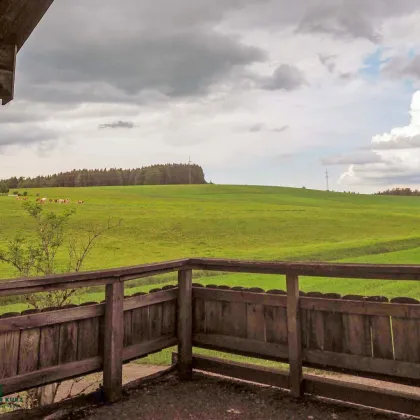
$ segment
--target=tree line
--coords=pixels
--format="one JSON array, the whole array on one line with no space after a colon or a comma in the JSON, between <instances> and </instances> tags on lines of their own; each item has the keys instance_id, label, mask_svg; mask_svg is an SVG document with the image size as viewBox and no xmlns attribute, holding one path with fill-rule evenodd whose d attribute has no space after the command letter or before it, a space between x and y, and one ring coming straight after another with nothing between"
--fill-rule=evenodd
<instances>
[{"instance_id":1,"label":"tree line","mask_svg":"<svg viewBox=\"0 0 420 420\"><path fill-rule=\"evenodd\" d=\"M416 189L417 190L413 190L410 188L392 188L394 189L389 189L382 191L376 193L376 195L383 195L402 196L420 196L420 191Z\"/></svg>"},{"instance_id":2,"label":"tree line","mask_svg":"<svg viewBox=\"0 0 420 420\"><path fill-rule=\"evenodd\" d=\"M134 169L123 169L119 168L103 169L86 169L69 171L46 176L38 176L33 178L13 177L6 179L0 181L0 190L22 188L64 187L116 186L137 185L158 185L181 184L206 184L205 176L201 166L194 164L157 164Z\"/></svg>"}]
</instances>

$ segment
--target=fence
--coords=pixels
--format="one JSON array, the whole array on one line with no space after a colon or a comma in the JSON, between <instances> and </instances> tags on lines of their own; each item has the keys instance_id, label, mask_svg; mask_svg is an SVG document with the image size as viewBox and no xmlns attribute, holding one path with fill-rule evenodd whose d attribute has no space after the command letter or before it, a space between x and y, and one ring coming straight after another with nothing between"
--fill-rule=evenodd
<instances>
[{"instance_id":1,"label":"fence","mask_svg":"<svg viewBox=\"0 0 420 420\"><path fill-rule=\"evenodd\" d=\"M41 312L27 311L21 314L7 314L0 318L0 380L5 395L38 386L102 370L104 374L104 391L109 401L117 400L121 394L123 363L178 344L177 362L180 376L186 379L197 369L289 389L292 395L299 397L306 393L420 416L420 398L413 394L406 394L303 373L304 366L405 383L418 386L420 381L420 301L408 298L397 298L390 301L382 297L364 298L360 296L299 292L299 275L371 279L420 280L420 266L257 262L207 259L186 259L176 261L112 270L1 282L0 296L106 284L106 300L102 303L92 303ZM286 275L287 291L273 290L266 292L258 288L247 289L224 286L202 286L192 283L192 270L208 270ZM124 298L124 281L178 270L178 287L171 286L148 293ZM288 363L289 371L223 361L219 359L193 355L193 346Z\"/></svg>"}]
</instances>

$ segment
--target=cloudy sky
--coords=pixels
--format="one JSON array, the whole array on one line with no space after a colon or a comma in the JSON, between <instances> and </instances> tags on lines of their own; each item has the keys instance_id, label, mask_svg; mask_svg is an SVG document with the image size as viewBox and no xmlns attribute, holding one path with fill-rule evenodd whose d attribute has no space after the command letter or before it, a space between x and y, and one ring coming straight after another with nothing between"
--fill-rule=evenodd
<instances>
[{"instance_id":1,"label":"cloudy sky","mask_svg":"<svg viewBox=\"0 0 420 420\"><path fill-rule=\"evenodd\" d=\"M207 179L216 183L284 185L325 189L325 169L329 171L331 189L369 192L391 186L420 186L420 91L420 13L420 2L416 0L209 0L57 0L18 55L15 101L0 109L0 177L45 174L82 167L136 167L155 163L192 161L203 166Z\"/></svg>"}]
</instances>

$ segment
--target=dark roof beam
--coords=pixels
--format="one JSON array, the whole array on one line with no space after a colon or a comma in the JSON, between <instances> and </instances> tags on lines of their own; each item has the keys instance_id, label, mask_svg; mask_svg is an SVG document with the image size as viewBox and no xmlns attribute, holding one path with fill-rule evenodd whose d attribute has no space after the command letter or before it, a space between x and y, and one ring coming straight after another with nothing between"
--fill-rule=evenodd
<instances>
[{"instance_id":1,"label":"dark roof beam","mask_svg":"<svg viewBox=\"0 0 420 420\"><path fill-rule=\"evenodd\" d=\"M13 99L14 93L14 83L16 62L17 46L16 44L0 44L0 97L2 100L2 105L5 105Z\"/></svg>"}]
</instances>

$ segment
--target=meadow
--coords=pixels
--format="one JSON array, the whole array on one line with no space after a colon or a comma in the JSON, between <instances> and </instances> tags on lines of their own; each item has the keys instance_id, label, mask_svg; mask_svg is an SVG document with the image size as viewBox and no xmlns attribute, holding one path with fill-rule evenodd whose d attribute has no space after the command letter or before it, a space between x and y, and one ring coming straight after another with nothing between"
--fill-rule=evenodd
<instances>
[{"instance_id":1,"label":"meadow","mask_svg":"<svg viewBox=\"0 0 420 420\"><path fill-rule=\"evenodd\" d=\"M84 266L86 270L108 268L154 262L185 257L213 257L267 260L326 261L395 264L420 264L420 197L370 196L276 187L207 185L187 185L183 186L159 186L60 188L28 190L30 200L35 200L36 193L49 198L69 198L71 202L68 206L78 209L69 226L69 233L80 231L90 223L105 223L109 218L122 221L121 227L106 234L98 243ZM300 288L305 291L337 292L343 294L384 295L389 297L408 296L420 299L420 283L414 282L319 278L303 277ZM194 281L204 284L222 284L260 287L266 290L286 288L284 276L247 274L231 274L196 272ZM30 236L32 222L22 208L22 202L10 197L0 196L0 246L19 231ZM125 295L169 284L175 284L175 274L126 282ZM239 361L279 367L278 363L253 359L195 348L195 352ZM77 304L88 301L100 301L104 299L104 291L101 287L82 291L72 300ZM137 361L148 364L169 364L174 349L168 349ZM26 310L27 304L14 299L2 299L0 313ZM8 266L0 263L0 279L12 278L17 274ZM44 210L63 211L65 204L47 203ZM60 256L64 267L65 251ZM76 204L79 199L85 201L83 205Z\"/></svg>"},{"instance_id":2,"label":"meadow","mask_svg":"<svg viewBox=\"0 0 420 420\"><path fill-rule=\"evenodd\" d=\"M83 268L87 270L133 265L193 256L269 260L330 261L399 264L415 264L420 262L420 198L345 194L302 189L249 186L197 185L173 186L142 186L38 189L28 190L30 200L35 200L36 193L49 198L70 198L71 204L47 203L44 210L63 211L65 206L75 207L77 211L68 228L70 232L81 231L88 223L105 223L109 218L122 221L121 226L100 239ZM336 292L343 294L355 293L368 295L405 296L420 298L420 284L413 282L375 281L321 278L302 278L301 289L307 291ZM0 246L19 231L30 236L32 222L22 208L22 202L3 195L0 199ZM202 277L194 280L203 284L222 284L260 287L266 290L285 287L284 276L241 274L201 273ZM175 276L167 275L152 279L142 279L127 284L126 295L174 282ZM75 303L103 299L103 290L97 288L75 297ZM26 309L26 303L5 301L0 312ZM12 268L0 263L0 279L8 279L16 275ZM60 257L64 270L65 249ZM83 206L76 204L78 200L84 200Z\"/></svg>"}]
</instances>

